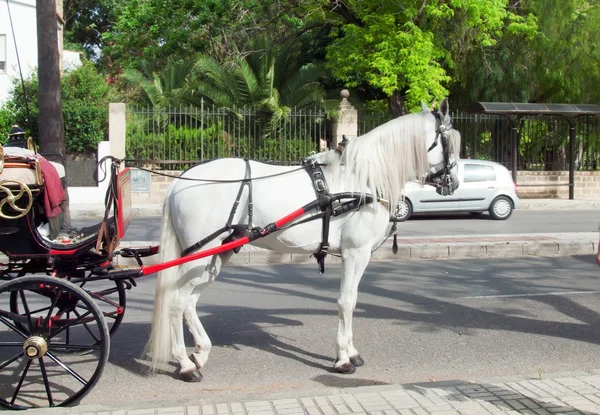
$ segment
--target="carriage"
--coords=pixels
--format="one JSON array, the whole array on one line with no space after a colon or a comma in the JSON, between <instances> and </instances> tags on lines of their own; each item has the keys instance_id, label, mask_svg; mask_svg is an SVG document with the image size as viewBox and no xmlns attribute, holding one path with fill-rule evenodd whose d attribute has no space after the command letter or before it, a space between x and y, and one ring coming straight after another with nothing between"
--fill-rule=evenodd
<instances>
[{"instance_id":1,"label":"carriage","mask_svg":"<svg viewBox=\"0 0 600 415\"><path fill-rule=\"evenodd\" d=\"M279 252L304 252L314 255L322 273L327 253L340 254L344 265L340 293L340 320L335 368L342 373L352 373L364 362L352 344L351 322L358 284L374 246L380 242L388 224L394 198L399 197L403 182L413 178L424 179L442 194L450 194L458 186L455 160L460 149L460 136L452 130L446 99L438 112L424 108L422 112L401 117L351 141L346 148L318 154L306 159L301 167L276 166L239 159L222 159L193 167L176 180L167 193L160 247L119 248L131 218L130 171L123 161L109 156L99 162L110 166L104 218L95 226L63 232L56 224L57 218L51 192L60 191L61 165L51 165L41 155L0 148L0 251L5 257L0 259L0 385L0 406L11 409L72 405L80 401L99 380L109 355L110 339L124 319L127 291L136 285L139 277L158 273L152 330L147 352L155 369L173 357L180 363L179 376L186 381L201 381L200 369L207 360L211 344L195 312L200 289L214 279L229 257L250 242ZM192 333L197 350L188 357L183 340L183 317ZM120 267L113 264L114 257L132 258L137 266ZM143 258L161 253L159 264L144 266ZM281 196L289 188L294 193Z\"/></svg>"}]
</instances>

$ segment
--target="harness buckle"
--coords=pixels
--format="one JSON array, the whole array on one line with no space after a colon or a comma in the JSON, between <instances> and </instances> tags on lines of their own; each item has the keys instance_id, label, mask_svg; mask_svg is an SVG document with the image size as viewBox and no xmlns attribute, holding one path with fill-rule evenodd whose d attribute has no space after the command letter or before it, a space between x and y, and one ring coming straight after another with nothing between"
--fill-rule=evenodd
<instances>
[{"instance_id":1,"label":"harness buckle","mask_svg":"<svg viewBox=\"0 0 600 415\"><path fill-rule=\"evenodd\" d=\"M327 189L325 189L325 184L323 180L322 179L319 179L315 180L315 185L317 189L317 191L322 192L323 192Z\"/></svg>"}]
</instances>

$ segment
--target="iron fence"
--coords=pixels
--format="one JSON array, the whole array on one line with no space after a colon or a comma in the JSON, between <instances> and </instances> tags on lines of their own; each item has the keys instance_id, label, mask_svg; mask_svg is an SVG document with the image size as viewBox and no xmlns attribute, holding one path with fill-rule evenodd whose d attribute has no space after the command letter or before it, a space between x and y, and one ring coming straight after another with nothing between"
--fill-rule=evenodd
<instances>
[{"instance_id":1,"label":"iron fence","mask_svg":"<svg viewBox=\"0 0 600 415\"><path fill-rule=\"evenodd\" d=\"M569 170L569 123L561 117L536 116L538 117L524 117L517 125L517 170L530 170L563 171ZM461 157L496 161L511 169L512 165L511 125L508 119L502 116L455 113L452 117L454 127L461 132L462 142ZM582 117L575 121L575 145L574 166L575 170L597 170L600 153L600 119L593 117Z\"/></svg>"},{"instance_id":2,"label":"iron fence","mask_svg":"<svg viewBox=\"0 0 600 415\"><path fill-rule=\"evenodd\" d=\"M182 170L202 161L225 157L239 157L280 164L298 164L304 156L319 151L319 139L331 141L331 127L324 111L313 109L293 109L288 116L277 122L272 122L270 115L253 109L243 108L230 110L210 105L203 105L199 107L160 108L134 107L127 110L127 129L126 152L127 158L165 169Z\"/></svg>"},{"instance_id":3,"label":"iron fence","mask_svg":"<svg viewBox=\"0 0 600 415\"><path fill-rule=\"evenodd\" d=\"M128 158L143 161L147 164L166 169L180 170L202 161L224 157L242 157L279 164L298 164L302 158L319 150L319 143L322 138L332 145L331 122L323 110L313 109L292 110L288 116L276 123L269 123L269 114L246 108L232 110L203 105L199 107L160 108L128 107L126 149ZM517 133L517 170L569 170L569 126L566 120L559 117L524 117L518 125ZM471 114L456 112L452 116L454 127L461 133L462 139L461 157L496 161L512 169L511 125L506 118L499 116ZM597 170L600 157L600 119L593 117L581 117L575 124L576 139L575 170ZM392 115L372 112L358 112L358 134L361 135L390 120Z\"/></svg>"}]
</instances>

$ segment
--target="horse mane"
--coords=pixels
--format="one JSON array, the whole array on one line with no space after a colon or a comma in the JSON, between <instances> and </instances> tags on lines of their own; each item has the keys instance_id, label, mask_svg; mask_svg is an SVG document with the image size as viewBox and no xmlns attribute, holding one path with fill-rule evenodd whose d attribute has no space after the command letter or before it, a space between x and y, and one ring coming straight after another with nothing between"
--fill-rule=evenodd
<instances>
[{"instance_id":1,"label":"horse mane","mask_svg":"<svg viewBox=\"0 0 600 415\"><path fill-rule=\"evenodd\" d=\"M426 135L427 112L420 112L399 117L377 127L364 135L350 139L342 155L334 151L320 153L314 156L318 162L328 165L327 170L330 174L331 179L329 187L338 191L350 191L363 197L368 193L378 196L390 202L388 206L389 210L393 210L407 181L416 180L422 181L428 172L428 141ZM458 142L455 136L450 140L452 147L460 150L460 136L458 133Z\"/></svg>"}]
</instances>

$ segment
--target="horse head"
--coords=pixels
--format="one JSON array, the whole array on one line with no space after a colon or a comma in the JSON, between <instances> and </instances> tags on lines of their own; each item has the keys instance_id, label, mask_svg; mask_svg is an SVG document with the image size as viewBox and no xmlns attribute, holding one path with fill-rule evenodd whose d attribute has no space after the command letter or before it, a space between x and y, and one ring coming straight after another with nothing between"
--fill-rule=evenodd
<instances>
[{"instance_id":1,"label":"horse head","mask_svg":"<svg viewBox=\"0 0 600 415\"><path fill-rule=\"evenodd\" d=\"M441 102L439 110L431 110L424 104L422 104L423 112L431 114L435 121L435 134L430 134L431 142L428 148L428 152L429 172L426 178L426 183L435 187L438 194L443 195L452 195L459 185L457 160L459 159L460 145L460 133L453 129L450 114L448 99L446 98Z\"/></svg>"}]
</instances>

